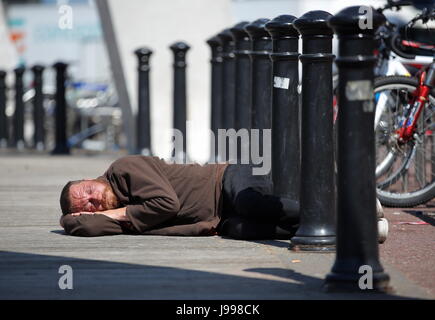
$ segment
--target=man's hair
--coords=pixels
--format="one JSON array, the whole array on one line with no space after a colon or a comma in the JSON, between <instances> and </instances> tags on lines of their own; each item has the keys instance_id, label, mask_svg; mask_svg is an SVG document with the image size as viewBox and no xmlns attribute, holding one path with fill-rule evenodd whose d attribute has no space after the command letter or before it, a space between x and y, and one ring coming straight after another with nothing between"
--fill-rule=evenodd
<instances>
[{"instance_id":1,"label":"man's hair","mask_svg":"<svg viewBox=\"0 0 435 320\"><path fill-rule=\"evenodd\" d=\"M77 180L73 181L69 181L63 188L61 192L60 199L60 205L62 212L63 216L64 215L71 213L71 208L70 189L71 186L79 183L83 181L84 180Z\"/></svg>"}]
</instances>

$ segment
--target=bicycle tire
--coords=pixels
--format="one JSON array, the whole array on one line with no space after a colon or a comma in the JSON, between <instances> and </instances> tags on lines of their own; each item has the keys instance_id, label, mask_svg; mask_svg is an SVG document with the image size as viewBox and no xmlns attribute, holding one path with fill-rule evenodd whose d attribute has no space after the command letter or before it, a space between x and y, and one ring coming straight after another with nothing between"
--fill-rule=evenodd
<instances>
[{"instance_id":1,"label":"bicycle tire","mask_svg":"<svg viewBox=\"0 0 435 320\"><path fill-rule=\"evenodd\" d=\"M407 193L396 193L390 192L377 188L377 195L382 205L389 207L413 207L427 202L435 198L435 180L423 188L413 192ZM374 82L374 91L383 87L393 87L395 84L400 86L407 85L417 88L419 84L418 79L412 77L402 76L385 76L376 78ZM435 89L432 89L430 93L431 99L435 100Z\"/></svg>"}]
</instances>

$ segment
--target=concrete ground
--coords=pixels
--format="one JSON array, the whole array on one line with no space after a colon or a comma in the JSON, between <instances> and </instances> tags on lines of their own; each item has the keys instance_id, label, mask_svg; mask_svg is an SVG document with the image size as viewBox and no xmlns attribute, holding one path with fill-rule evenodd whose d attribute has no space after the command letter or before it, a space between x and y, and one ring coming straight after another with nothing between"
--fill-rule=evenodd
<instances>
[{"instance_id":1,"label":"concrete ground","mask_svg":"<svg viewBox=\"0 0 435 320\"><path fill-rule=\"evenodd\" d=\"M59 157L34 154L19 155L3 153L0 158L0 299L226 299L246 300L293 299L393 299L412 298L435 299L434 251L434 234L432 225L405 225L397 222L422 221L417 214L412 215L403 211L387 210L387 215L392 218L390 238L381 247L381 262L391 278L394 294L336 294L326 293L322 291L323 280L331 268L335 258L335 253L303 253L288 250L289 241L240 241L214 237L115 236L92 238L79 238L65 235L58 223L60 215L58 200L60 190L67 180L99 176L118 155L89 157L82 155ZM61 265L70 265L73 271L73 290L60 290L59 285Z\"/></svg>"}]
</instances>

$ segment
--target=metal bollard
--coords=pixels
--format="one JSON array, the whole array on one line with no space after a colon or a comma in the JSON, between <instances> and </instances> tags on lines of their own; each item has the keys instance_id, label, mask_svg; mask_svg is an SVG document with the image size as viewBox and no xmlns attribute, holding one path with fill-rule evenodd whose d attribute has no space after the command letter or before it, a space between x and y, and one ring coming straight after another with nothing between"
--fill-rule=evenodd
<instances>
[{"instance_id":1,"label":"metal bollard","mask_svg":"<svg viewBox=\"0 0 435 320\"><path fill-rule=\"evenodd\" d=\"M302 36L303 42L303 53L300 57L303 66L302 81L301 138L301 176L300 199L300 225L295 235L291 240L291 248L312 251L324 251L335 250L336 235L335 230L336 215L335 204L334 160L333 149L333 109L332 62L334 57L331 53L333 32L328 26L325 20L332 15L324 11L310 11L294 21L294 26Z\"/></svg>"},{"instance_id":2,"label":"metal bollard","mask_svg":"<svg viewBox=\"0 0 435 320\"><path fill-rule=\"evenodd\" d=\"M137 148L137 152L148 157L152 155L151 146L151 130L150 107L150 93L149 70L150 72L149 60L152 53L152 49L146 48L139 48L134 52L138 59L138 105L136 129L137 135L136 142Z\"/></svg>"},{"instance_id":3,"label":"metal bollard","mask_svg":"<svg viewBox=\"0 0 435 320\"><path fill-rule=\"evenodd\" d=\"M45 131L44 126L45 116L45 112L43 104L44 103L43 94L43 75L44 67L40 65L36 65L31 68L34 74L34 90L35 92L33 102L33 110L34 132L34 148L41 151L45 148Z\"/></svg>"},{"instance_id":4,"label":"metal bollard","mask_svg":"<svg viewBox=\"0 0 435 320\"><path fill-rule=\"evenodd\" d=\"M174 110L173 119L174 129L181 131L183 142L183 149L182 154L174 154L176 161L185 163L187 159L187 149L186 142L187 144L186 129L187 112L186 79L186 55L191 46L183 42L177 42L170 46L170 48L173 52L174 56L174 79L173 100Z\"/></svg>"},{"instance_id":5,"label":"metal bollard","mask_svg":"<svg viewBox=\"0 0 435 320\"><path fill-rule=\"evenodd\" d=\"M244 28L250 23L244 20L231 28L230 31L233 37L235 50L234 49L235 61L235 115L234 124L236 132L243 128L244 132L240 132L240 140L237 144L237 155L241 163L244 161L249 161L250 144L243 140L249 138L249 131L251 128L252 115L251 111L252 87L250 52L252 44L248 34Z\"/></svg>"},{"instance_id":6,"label":"metal bollard","mask_svg":"<svg viewBox=\"0 0 435 320\"><path fill-rule=\"evenodd\" d=\"M252 97L251 86L251 63L249 55L252 44L248 34L244 28L250 22L244 21L237 24L230 29L234 41L235 71L235 128L237 130L242 129L251 129L251 101Z\"/></svg>"},{"instance_id":7,"label":"metal bollard","mask_svg":"<svg viewBox=\"0 0 435 320\"><path fill-rule=\"evenodd\" d=\"M7 97L6 92L7 88L6 83L6 77L7 73L5 71L1 70L0 71L0 148L6 148L8 145L8 141L9 135L8 130L9 128L8 123L8 119L6 113L6 109Z\"/></svg>"},{"instance_id":8,"label":"metal bollard","mask_svg":"<svg viewBox=\"0 0 435 320\"><path fill-rule=\"evenodd\" d=\"M186 113L187 113L186 81L186 54L190 47L186 42L177 42L170 46L170 48L173 52L174 56L174 89L173 94L174 116L174 128L179 130L182 134L183 138L183 154L179 155L175 154L175 158L185 163L187 158L186 135L186 122L187 118Z\"/></svg>"},{"instance_id":9,"label":"metal bollard","mask_svg":"<svg viewBox=\"0 0 435 320\"><path fill-rule=\"evenodd\" d=\"M55 101L56 105L55 112L55 147L51 154L57 155L66 154L70 154L70 150L69 146L67 142L67 107L65 95L66 91L65 84L66 86L66 72L68 65L62 62L58 62L53 65L56 71L56 88Z\"/></svg>"},{"instance_id":10,"label":"metal bollard","mask_svg":"<svg viewBox=\"0 0 435 320\"><path fill-rule=\"evenodd\" d=\"M369 272L372 276L372 289L365 292L376 291L388 291L389 276L384 271L379 260L377 226L376 202L375 165L375 141L373 128L374 118L373 70L375 63L373 52L375 47L374 38L374 32L381 24L385 22L385 18L374 9L366 7L372 15L365 16L361 12L361 6L347 7L329 19L329 25L333 28L339 39L339 52L336 61L339 72L339 111L340 124L338 130L338 200L337 251L336 260L331 272L326 277L325 286L328 291L360 291L364 288L359 287L359 281L363 275L360 268L365 266L364 272ZM361 21L367 21L372 20L372 27L368 28L361 27Z\"/></svg>"},{"instance_id":11,"label":"metal bollard","mask_svg":"<svg viewBox=\"0 0 435 320\"><path fill-rule=\"evenodd\" d=\"M24 104L23 97L24 93L23 76L25 69L24 67L19 67L14 69L15 77L15 110L13 120L13 146L20 150L25 147L24 136Z\"/></svg>"},{"instance_id":12,"label":"metal bollard","mask_svg":"<svg viewBox=\"0 0 435 320\"><path fill-rule=\"evenodd\" d=\"M265 135L265 130L271 130L272 126L272 62L270 59L270 54L272 51L272 43L270 35L265 29L265 25L270 19L262 18L254 21L246 26L245 28L252 42L251 50L249 54L251 61L251 76L252 80L251 91L251 130L251 135L258 130L258 142L255 147L254 143L251 139L251 156L256 153L260 154L271 161L271 146L267 146L269 150L266 152L266 146L262 145ZM267 179L271 179L271 173L267 172ZM255 164L255 158L250 160ZM254 148L259 148L256 152Z\"/></svg>"},{"instance_id":13,"label":"metal bollard","mask_svg":"<svg viewBox=\"0 0 435 320\"><path fill-rule=\"evenodd\" d=\"M222 70L222 129L235 129L235 119L236 105L235 96L236 92L235 85L235 66L234 43L231 32L228 28L219 33L218 36L222 45L222 57L223 61ZM228 161L232 163L236 162L236 157L230 156L230 151L234 147L232 139L228 140L225 135L225 138L220 140L219 151L225 155L221 155L221 161Z\"/></svg>"},{"instance_id":14,"label":"metal bollard","mask_svg":"<svg viewBox=\"0 0 435 320\"><path fill-rule=\"evenodd\" d=\"M222 57L223 61L222 78L222 112L223 110L222 119L223 129L228 129L235 128L235 66L234 43L231 33L229 29L225 29L220 33L218 35L222 45Z\"/></svg>"},{"instance_id":15,"label":"metal bollard","mask_svg":"<svg viewBox=\"0 0 435 320\"><path fill-rule=\"evenodd\" d=\"M272 64L269 56L272 51L272 43L270 35L265 28L266 24L270 19L262 18L256 20L245 27L245 29L249 35L252 42L252 51L250 52L250 56L252 64L252 129L271 129L271 112L272 82Z\"/></svg>"},{"instance_id":16,"label":"metal bollard","mask_svg":"<svg viewBox=\"0 0 435 320\"><path fill-rule=\"evenodd\" d=\"M266 24L266 28L272 37L273 51L271 55L273 75L272 106L272 179L274 187L274 194L278 196L284 196L294 200L299 201L300 176L300 145L299 102L298 85L299 81L298 64L298 43L299 35L298 31L294 28L293 23L296 17L289 15L281 15Z\"/></svg>"},{"instance_id":17,"label":"metal bollard","mask_svg":"<svg viewBox=\"0 0 435 320\"><path fill-rule=\"evenodd\" d=\"M214 149L212 153L213 158L211 160L214 162L219 162L220 158L219 154L216 154L215 150L217 150L218 142L218 129L222 128L222 60L222 48L220 40L216 35L207 40L207 44L211 47L211 57L210 61L211 65L211 130L214 135Z\"/></svg>"}]
</instances>

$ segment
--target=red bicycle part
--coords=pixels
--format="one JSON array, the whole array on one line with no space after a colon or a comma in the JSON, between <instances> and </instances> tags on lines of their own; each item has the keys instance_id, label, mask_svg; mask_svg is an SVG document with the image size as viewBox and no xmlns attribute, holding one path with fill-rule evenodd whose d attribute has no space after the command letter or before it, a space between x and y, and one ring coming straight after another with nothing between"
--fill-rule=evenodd
<instances>
[{"instance_id":1,"label":"red bicycle part","mask_svg":"<svg viewBox=\"0 0 435 320\"><path fill-rule=\"evenodd\" d=\"M402 127L398 130L399 138L399 142L404 143L408 142L413 136L417 126L417 122L425 106L426 102L429 97L429 95L431 88L424 84L425 77L427 72L421 72L419 79L419 86L416 91L417 98L412 104L413 106L411 114L408 116ZM410 121L411 119L411 124L407 125Z\"/></svg>"}]
</instances>

